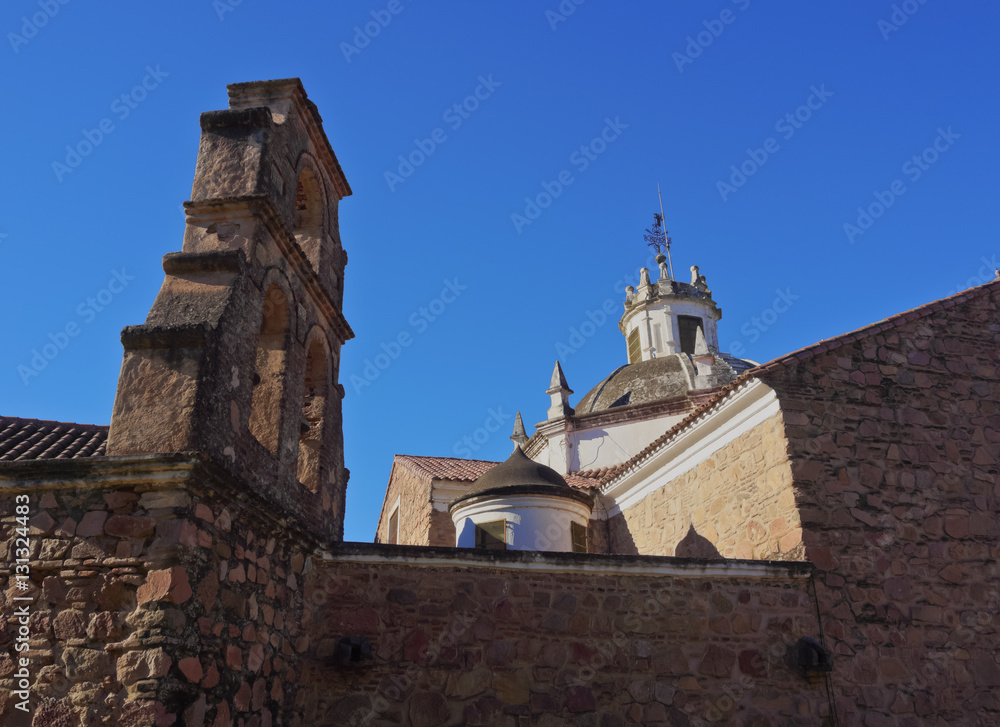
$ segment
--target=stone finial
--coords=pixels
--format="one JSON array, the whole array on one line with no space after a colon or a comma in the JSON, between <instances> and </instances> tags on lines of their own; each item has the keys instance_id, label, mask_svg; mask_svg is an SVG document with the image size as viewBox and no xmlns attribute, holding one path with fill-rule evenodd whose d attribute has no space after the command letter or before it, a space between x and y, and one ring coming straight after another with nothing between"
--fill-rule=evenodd
<instances>
[{"instance_id":1,"label":"stone finial","mask_svg":"<svg viewBox=\"0 0 1000 727\"><path fill-rule=\"evenodd\" d=\"M711 291L708 289L706 276L701 274L700 273L698 266L691 266L692 277L691 281L691 285L694 286L703 293L710 295Z\"/></svg>"},{"instance_id":2,"label":"stone finial","mask_svg":"<svg viewBox=\"0 0 1000 727\"><path fill-rule=\"evenodd\" d=\"M569 387L565 376L561 367L560 363L556 361L550 382L550 385L546 392L551 398L551 405L547 413L548 420L554 419L574 413L568 402L569 395L574 393Z\"/></svg>"},{"instance_id":3,"label":"stone finial","mask_svg":"<svg viewBox=\"0 0 1000 727\"><path fill-rule=\"evenodd\" d=\"M671 280L671 276L669 270L666 260L666 256L662 255L657 255L655 259L659 267L659 281L667 281Z\"/></svg>"},{"instance_id":4,"label":"stone finial","mask_svg":"<svg viewBox=\"0 0 1000 727\"><path fill-rule=\"evenodd\" d=\"M515 446L523 448L529 439L527 435L520 411L518 411L516 415L513 432L510 438L515 444Z\"/></svg>"},{"instance_id":5,"label":"stone finial","mask_svg":"<svg viewBox=\"0 0 1000 727\"><path fill-rule=\"evenodd\" d=\"M648 268L643 267L640 271L640 287L650 287L651 285Z\"/></svg>"},{"instance_id":6,"label":"stone finial","mask_svg":"<svg viewBox=\"0 0 1000 727\"><path fill-rule=\"evenodd\" d=\"M696 377L694 382L696 387L700 389L711 388L717 384L713 374L713 369L716 363L716 358L708 345L706 337L700 325L696 330L696 337L694 351L691 357L695 368Z\"/></svg>"},{"instance_id":7,"label":"stone finial","mask_svg":"<svg viewBox=\"0 0 1000 727\"><path fill-rule=\"evenodd\" d=\"M551 393L552 389L564 389L570 394L574 393L569 387L564 373L558 360L555 364L550 382L550 386L547 393Z\"/></svg>"}]
</instances>

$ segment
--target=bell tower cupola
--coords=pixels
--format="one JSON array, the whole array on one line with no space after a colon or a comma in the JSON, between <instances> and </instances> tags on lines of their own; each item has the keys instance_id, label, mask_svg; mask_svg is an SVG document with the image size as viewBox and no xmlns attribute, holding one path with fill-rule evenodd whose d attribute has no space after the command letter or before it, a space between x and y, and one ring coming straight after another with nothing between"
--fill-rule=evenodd
<instances>
[{"instance_id":1,"label":"bell tower cupola","mask_svg":"<svg viewBox=\"0 0 1000 727\"><path fill-rule=\"evenodd\" d=\"M674 280L669 254L671 241L663 227L662 215L656 214L652 228L646 231L646 239L657 252L658 279L652 283L648 268L641 268L639 287L628 286L626 290L625 311L618 326L626 340L628 363L637 363L672 354L686 354L692 356L703 353L719 351L717 324L722 317L722 311L713 299L705 277L696 266L691 266L690 283Z\"/></svg>"}]
</instances>

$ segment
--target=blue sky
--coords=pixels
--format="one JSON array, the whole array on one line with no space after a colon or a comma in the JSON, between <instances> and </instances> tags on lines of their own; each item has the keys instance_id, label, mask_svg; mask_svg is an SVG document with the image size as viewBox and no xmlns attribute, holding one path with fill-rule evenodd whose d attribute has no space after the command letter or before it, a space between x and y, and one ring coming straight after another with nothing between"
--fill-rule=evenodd
<instances>
[{"instance_id":1,"label":"blue sky","mask_svg":"<svg viewBox=\"0 0 1000 727\"><path fill-rule=\"evenodd\" d=\"M656 186L660 183L678 278L698 264L723 310L721 346L759 362L985 281L997 263L1000 101L996 97L1000 6L979 2L767 3L751 0L686 3L470 3L405 0L345 3L209 0L134 4L10 0L0 15L4 192L0 209L4 346L0 350L0 414L107 424L121 360L120 328L143 321L162 280L161 255L179 249L199 136L198 113L226 107L226 83L298 75L317 106L355 195L341 204L341 232L348 254L345 313L358 336L344 348L346 459L351 472L346 538L371 540L394 453L505 458L515 409L522 409L528 428L545 417L547 380L558 356L577 399L626 358L617 323L623 288L649 258L641 235L658 209ZM52 336L66 344L43 368L30 362ZM502 422L500 433L467 443L488 420ZM369 367L403 333L413 343ZM601 322L606 303L617 312Z\"/></svg>"}]
</instances>

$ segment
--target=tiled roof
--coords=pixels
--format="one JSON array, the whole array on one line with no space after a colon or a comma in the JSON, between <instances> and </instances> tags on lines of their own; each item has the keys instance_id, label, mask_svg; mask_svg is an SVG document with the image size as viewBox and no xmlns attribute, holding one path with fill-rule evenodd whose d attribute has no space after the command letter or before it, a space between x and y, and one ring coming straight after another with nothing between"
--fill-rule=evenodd
<instances>
[{"instance_id":1,"label":"tiled roof","mask_svg":"<svg viewBox=\"0 0 1000 727\"><path fill-rule=\"evenodd\" d=\"M0 417L0 461L18 461L44 459L72 459L104 455L109 426L57 422L11 417Z\"/></svg>"},{"instance_id":2,"label":"tiled roof","mask_svg":"<svg viewBox=\"0 0 1000 727\"><path fill-rule=\"evenodd\" d=\"M756 378L763 373L776 370L893 328L968 301L1000 285L1000 271L997 271L998 279L943 299L937 300L832 338L826 339L747 370L736 379L725 386L709 401L676 424L633 457L616 468L612 468L600 479L602 488L613 481L618 474L641 462L726 399L734 391L750 380Z\"/></svg>"},{"instance_id":3,"label":"tiled roof","mask_svg":"<svg viewBox=\"0 0 1000 727\"><path fill-rule=\"evenodd\" d=\"M443 457L404 455L396 455L396 459L409 464L414 468L433 478L457 481L473 481L499 463L493 461L489 461Z\"/></svg>"},{"instance_id":4,"label":"tiled roof","mask_svg":"<svg viewBox=\"0 0 1000 727\"><path fill-rule=\"evenodd\" d=\"M407 464L434 479L471 482L477 479L486 472L499 464L500 462L443 457L405 455L396 455L396 460ZM591 474L587 476L583 473L564 476L570 486L580 489L597 487L600 481Z\"/></svg>"},{"instance_id":5,"label":"tiled roof","mask_svg":"<svg viewBox=\"0 0 1000 727\"><path fill-rule=\"evenodd\" d=\"M619 469L619 465L614 466L599 468L577 472L575 476L591 479L602 480L611 476Z\"/></svg>"}]
</instances>

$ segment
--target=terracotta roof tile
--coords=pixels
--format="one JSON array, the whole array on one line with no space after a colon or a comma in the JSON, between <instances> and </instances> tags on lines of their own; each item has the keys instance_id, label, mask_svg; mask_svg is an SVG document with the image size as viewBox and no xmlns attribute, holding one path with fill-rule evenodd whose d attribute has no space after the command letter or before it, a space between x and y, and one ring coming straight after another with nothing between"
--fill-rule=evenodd
<instances>
[{"instance_id":1,"label":"terracotta roof tile","mask_svg":"<svg viewBox=\"0 0 1000 727\"><path fill-rule=\"evenodd\" d=\"M601 480L614 474L619 469L619 465L582 471L575 473L576 476L590 479Z\"/></svg>"},{"instance_id":2,"label":"terracotta roof tile","mask_svg":"<svg viewBox=\"0 0 1000 727\"><path fill-rule=\"evenodd\" d=\"M700 418L723 402L735 390L751 379L758 378L760 374L782 368L901 325L958 305L1000 286L1000 272L997 279L943 299L937 300L832 338L823 340L749 369L718 391L714 397L675 425L626 462L611 470L599 480L604 488L621 473L641 462Z\"/></svg>"},{"instance_id":3,"label":"terracotta roof tile","mask_svg":"<svg viewBox=\"0 0 1000 727\"><path fill-rule=\"evenodd\" d=\"M501 462L443 457L407 455L396 455L395 460L404 463L426 475L434 479L471 482L477 479L483 474L499 464ZM567 483L572 487L579 489L596 488L599 484L599 480L590 473L579 473L565 476Z\"/></svg>"},{"instance_id":4,"label":"terracotta roof tile","mask_svg":"<svg viewBox=\"0 0 1000 727\"><path fill-rule=\"evenodd\" d=\"M0 461L18 461L44 459L72 459L104 455L109 426L58 422L10 417L0 417Z\"/></svg>"},{"instance_id":5,"label":"terracotta roof tile","mask_svg":"<svg viewBox=\"0 0 1000 727\"><path fill-rule=\"evenodd\" d=\"M432 478L459 481L473 481L499 463L490 461L444 457L404 455L396 455L396 460L407 464Z\"/></svg>"},{"instance_id":6,"label":"terracotta roof tile","mask_svg":"<svg viewBox=\"0 0 1000 727\"><path fill-rule=\"evenodd\" d=\"M578 489L597 488L600 484L600 480L596 478L586 476L580 473L575 473L564 476L570 486Z\"/></svg>"}]
</instances>

